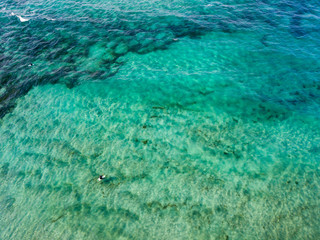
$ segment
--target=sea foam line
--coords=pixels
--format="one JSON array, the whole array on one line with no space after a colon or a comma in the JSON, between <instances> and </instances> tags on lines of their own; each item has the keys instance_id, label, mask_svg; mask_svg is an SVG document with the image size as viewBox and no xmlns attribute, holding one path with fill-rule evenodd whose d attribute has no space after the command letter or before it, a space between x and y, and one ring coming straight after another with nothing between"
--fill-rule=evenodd
<instances>
[{"instance_id":1,"label":"sea foam line","mask_svg":"<svg viewBox=\"0 0 320 240\"><path fill-rule=\"evenodd\" d=\"M21 22L25 22L30 20L31 19L27 19L15 14L12 12L11 13L12 16L17 16Z\"/></svg>"}]
</instances>

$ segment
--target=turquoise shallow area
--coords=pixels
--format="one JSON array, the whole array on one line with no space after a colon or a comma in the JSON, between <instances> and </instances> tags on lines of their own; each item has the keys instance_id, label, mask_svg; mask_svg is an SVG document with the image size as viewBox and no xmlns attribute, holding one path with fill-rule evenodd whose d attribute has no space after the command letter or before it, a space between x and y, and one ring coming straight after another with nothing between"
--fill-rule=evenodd
<instances>
[{"instance_id":1,"label":"turquoise shallow area","mask_svg":"<svg viewBox=\"0 0 320 240\"><path fill-rule=\"evenodd\" d=\"M207 1L139 1L132 3L117 1L110 5L95 1L77 1L76 8L68 1L29 1L18 3L6 0L0 13L0 21L13 21L2 28L9 32L0 34L2 43L0 50L3 58L0 67L1 84L0 103L6 109L0 122L0 239L283 239L317 239L320 235L320 129L319 34L316 30L318 12L315 3L275 3L267 1L251 4L241 1L225 4ZM35 39L16 45L15 33L21 31L34 32L42 38L48 29L40 30L47 18L58 19L58 12L67 35L49 48L42 49L33 56L28 47ZM146 35L112 35L108 38L89 39L102 31L101 24L107 24L106 11L118 30L131 29ZM124 23L128 12L134 12L136 24L128 26ZM16 16L10 16L11 11L31 20L21 23ZM185 26L184 33L171 27L174 19L178 30ZM105 181L99 183L97 179L100 174L106 175ZM87 16L82 26L75 19ZM31 59L35 66L25 66ZM134 47L129 45L132 40L138 42ZM71 49L56 55L61 49Z\"/></svg>"}]
</instances>

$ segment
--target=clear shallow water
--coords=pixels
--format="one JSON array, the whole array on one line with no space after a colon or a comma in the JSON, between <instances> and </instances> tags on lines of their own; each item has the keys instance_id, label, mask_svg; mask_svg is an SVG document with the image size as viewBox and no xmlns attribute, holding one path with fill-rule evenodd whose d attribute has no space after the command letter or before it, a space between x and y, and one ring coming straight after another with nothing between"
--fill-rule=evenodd
<instances>
[{"instance_id":1,"label":"clear shallow water","mask_svg":"<svg viewBox=\"0 0 320 240\"><path fill-rule=\"evenodd\" d=\"M0 129L0 179L0 230L1 238L18 239L91 239L99 237L111 239L315 239L319 236L320 131L319 126L319 60L318 5L314 3L233 2L226 5L210 1L170 2L120 2L106 3L95 1L70 2L38 1L15 2L7 1L1 5L1 21L5 23L1 28L1 100L3 116ZM101 174L106 174L106 181L100 184L96 179ZM11 12L29 20L22 23L17 16L10 16Z\"/></svg>"}]
</instances>

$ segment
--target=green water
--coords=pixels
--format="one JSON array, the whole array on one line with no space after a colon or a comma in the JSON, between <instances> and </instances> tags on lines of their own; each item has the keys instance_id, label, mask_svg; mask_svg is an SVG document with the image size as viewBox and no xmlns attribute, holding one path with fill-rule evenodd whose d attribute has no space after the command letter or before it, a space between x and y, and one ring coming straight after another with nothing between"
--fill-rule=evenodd
<instances>
[{"instance_id":1,"label":"green water","mask_svg":"<svg viewBox=\"0 0 320 240\"><path fill-rule=\"evenodd\" d=\"M301 23L293 27L289 12L306 5L262 2L252 4L241 1L225 4L207 1L170 1L103 2L86 0L73 3L66 1L27 1L19 4L7 0L0 13L0 19L7 22L6 33L0 33L2 60L0 67L2 104L4 116L0 121L0 239L282 239L316 239L320 237L319 223L320 219L320 129L319 34L315 29L318 3L308 3L315 9L303 13ZM35 34L40 38L51 35L47 45L34 54L30 44L38 44ZM108 35L103 26L115 26L121 33ZM103 182L96 181L102 173L107 177ZM55 45L50 45L56 34L60 36ZM60 35L59 23L64 28L65 37ZM30 20L21 23L16 14ZM278 8L283 10L283 15L274 12ZM122 32L138 31L128 36ZM63 48L62 53L52 56ZM139 42L131 46L132 41Z\"/></svg>"}]
</instances>

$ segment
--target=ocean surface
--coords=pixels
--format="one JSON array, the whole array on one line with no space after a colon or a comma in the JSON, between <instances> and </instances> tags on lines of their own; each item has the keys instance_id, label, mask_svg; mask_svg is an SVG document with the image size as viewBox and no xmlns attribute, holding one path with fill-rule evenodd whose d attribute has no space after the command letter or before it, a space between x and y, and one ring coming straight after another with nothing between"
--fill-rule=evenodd
<instances>
[{"instance_id":1,"label":"ocean surface","mask_svg":"<svg viewBox=\"0 0 320 240\"><path fill-rule=\"evenodd\" d=\"M320 239L320 2L311 0L237 0L225 1L191 0L0 0L0 239L196 239ZM100 174L106 176L103 181L97 181Z\"/></svg>"}]
</instances>

